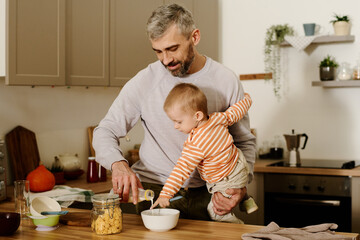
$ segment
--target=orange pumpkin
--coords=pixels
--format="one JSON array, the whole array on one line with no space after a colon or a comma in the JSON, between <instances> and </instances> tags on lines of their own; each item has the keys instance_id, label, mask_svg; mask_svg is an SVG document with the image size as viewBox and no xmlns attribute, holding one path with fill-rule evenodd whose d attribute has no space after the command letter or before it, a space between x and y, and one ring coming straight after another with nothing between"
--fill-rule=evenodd
<instances>
[{"instance_id":1,"label":"orange pumpkin","mask_svg":"<svg viewBox=\"0 0 360 240\"><path fill-rule=\"evenodd\" d=\"M26 179L29 180L30 184L30 190L33 192L42 192L52 190L55 185L55 178L53 174L50 171L46 169L44 165L39 165L36 169L32 171L28 174Z\"/></svg>"}]
</instances>

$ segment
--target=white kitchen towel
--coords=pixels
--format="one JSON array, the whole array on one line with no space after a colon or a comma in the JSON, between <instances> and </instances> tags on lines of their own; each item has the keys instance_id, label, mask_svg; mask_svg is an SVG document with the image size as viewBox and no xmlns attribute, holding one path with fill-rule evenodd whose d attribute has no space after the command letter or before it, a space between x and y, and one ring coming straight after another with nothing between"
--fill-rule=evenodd
<instances>
[{"instance_id":1,"label":"white kitchen towel","mask_svg":"<svg viewBox=\"0 0 360 240\"><path fill-rule=\"evenodd\" d=\"M68 186L64 185L55 185L53 189L52 190L38 193L35 193L31 192L30 195L30 203L35 197L42 196L47 196L52 198L59 202L60 206L66 208L71 205L74 201L83 202L91 202L91 197L95 194L90 190L89 190L78 188L72 188Z\"/></svg>"},{"instance_id":2,"label":"white kitchen towel","mask_svg":"<svg viewBox=\"0 0 360 240\"><path fill-rule=\"evenodd\" d=\"M334 239L339 240L351 240L352 238L337 234L330 230L337 229L338 225L333 223L327 223L315 225L308 226L303 228L280 228L275 222L271 222L270 224L254 233L247 233L242 235L242 240L304 240L330 240Z\"/></svg>"},{"instance_id":3,"label":"white kitchen towel","mask_svg":"<svg viewBox=\"0 0 360 240\"><path fill-rule=\"evenodd\" d=\"M317 36L285 36L285 39L288 43L299 51L303 50L309 46Z\"/></svg>"}]
</instances>

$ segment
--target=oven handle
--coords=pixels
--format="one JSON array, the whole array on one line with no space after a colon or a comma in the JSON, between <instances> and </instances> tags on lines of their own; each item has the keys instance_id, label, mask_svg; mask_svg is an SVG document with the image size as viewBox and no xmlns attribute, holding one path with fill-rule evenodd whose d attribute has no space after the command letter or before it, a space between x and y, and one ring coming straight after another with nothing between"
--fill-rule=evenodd
<instances>
[{"instance_id":1,"label":"oven handle","mask_svg":"<svg viewBox=\"0 0 360 240\"><path fill-rule=\"evenodd\" d=\"M276 198L278 202L287 203L296 204L309 205L328 206L336 206L336 207L340 206L340 201L338 200L323 200L305 199L294 199L280 198Z\"/></svg>"}]
</instances>

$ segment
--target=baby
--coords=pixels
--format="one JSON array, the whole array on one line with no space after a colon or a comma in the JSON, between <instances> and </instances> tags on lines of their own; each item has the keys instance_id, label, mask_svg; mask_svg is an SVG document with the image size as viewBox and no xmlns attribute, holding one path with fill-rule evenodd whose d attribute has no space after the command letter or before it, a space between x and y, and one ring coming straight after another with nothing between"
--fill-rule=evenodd
<instances>
[{"instance_id":1,"label":"baby","mask_svg":"<svg viewBox=\"0 0 360 240\"><path fill-rule=\"evenodd\" d=\"M191 173L197 168L202 179L206 181L207 186L209 193L221 192L225 196L230 198L232 196L225 193L227 188L244 188L248 182L248 177L249 171L247 162L242 152L233 143L233 139L227 128L244 117L251 105L252 101L247 93L244 98L230 107L224 112L216 112L208 115L207 100L203 92L193 84L182 83L177 85L171 90L164 103L164 109L169 118L174 122L174 128L189 135L185 142L182 154L168 179L167 180L158 198L151 208L152 209L159 205L163 207L169 206L169 200L177 193ZM208 210L211 220L236 223L244 223L231 212L222 216L214 214L212 200L208 205ZM245 201L242 202L240 208L250 213L254 211L258 208L255 202L252 198L245 196Z\"/></svg>"}]
</instances>

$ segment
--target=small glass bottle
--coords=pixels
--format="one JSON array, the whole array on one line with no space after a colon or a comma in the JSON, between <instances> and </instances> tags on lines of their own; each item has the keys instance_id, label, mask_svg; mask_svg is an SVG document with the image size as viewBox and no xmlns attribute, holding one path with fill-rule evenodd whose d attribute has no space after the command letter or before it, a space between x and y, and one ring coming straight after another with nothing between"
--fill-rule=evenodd
<instances>
[{"instance_id":1,"label":"small glass bottle","mask_svg":"<svg viewBox=\"0 0 360 240\"><path fill-rule=\"evenodd\" d=\"M339 68L338 75L338 80L350 80L352 76L351 75L350 71L349 64L345 62L341 63L341 64Z\"/></svg>"},{"instance_id":2,"label":"small glass bottle","mask_svg":"<svg viewBox=\"0 0 360 240\"><path fill-rule=\"evenodd\" d=\"M153 190L147 189L146 190L144 189L138 188L138 202L147 201L153 201L155 195ZM128 202L133 202L132 191L130 190ZM114 193L113 189L111 189L109 194L114 194Z\"/></svg>"},{"instance_id":3,"label":"small glass bottle","mask_svg":"<svg viewBox=\"0 0 360 240\"><path fill-rule=\"evenodd\" d=\"M154 192L152 190L148 189L145 190L145 189L138 188L138 202L145 201L153 201L154 197ZM130 190L129 198L128 202L133 202L132 192Z\"/></svg>"},{"instance_id":4,"label":"small glass bottle","mask_svg":"<svg viewBox=\"0 0 360 240\"><path fill-rule=\"evenodd\" d=\"M353 72L353 80L360 80L360 61L358 61L356 66L354 67Z\"/></svg>"},{"instance_id":5,"label":"small glass bottle","mask_svg":"<svg viewBox=\"0 0 360 240\"><path fill-rule=\"evenodd\" d=\"M87 178L87 182L91 183L98 182L99 180L99 179L96 162L95 159L95 157L89 157L88 160Z\"/></svg>"},{"instance_id":6,"label":"small glass bottle","mask_svg":"<svg viewBox=\"0 0 360 240\"><path fill-rule=\"evenodd\" d=\"M92 197L93 208L91 214L91 226L92 230L97 234L102 235L114 234L122 232L122 221L123 223L122 212L120 206L120 198L115 194L105 194L97 194Z\"/></svg>"}]
</instances>

